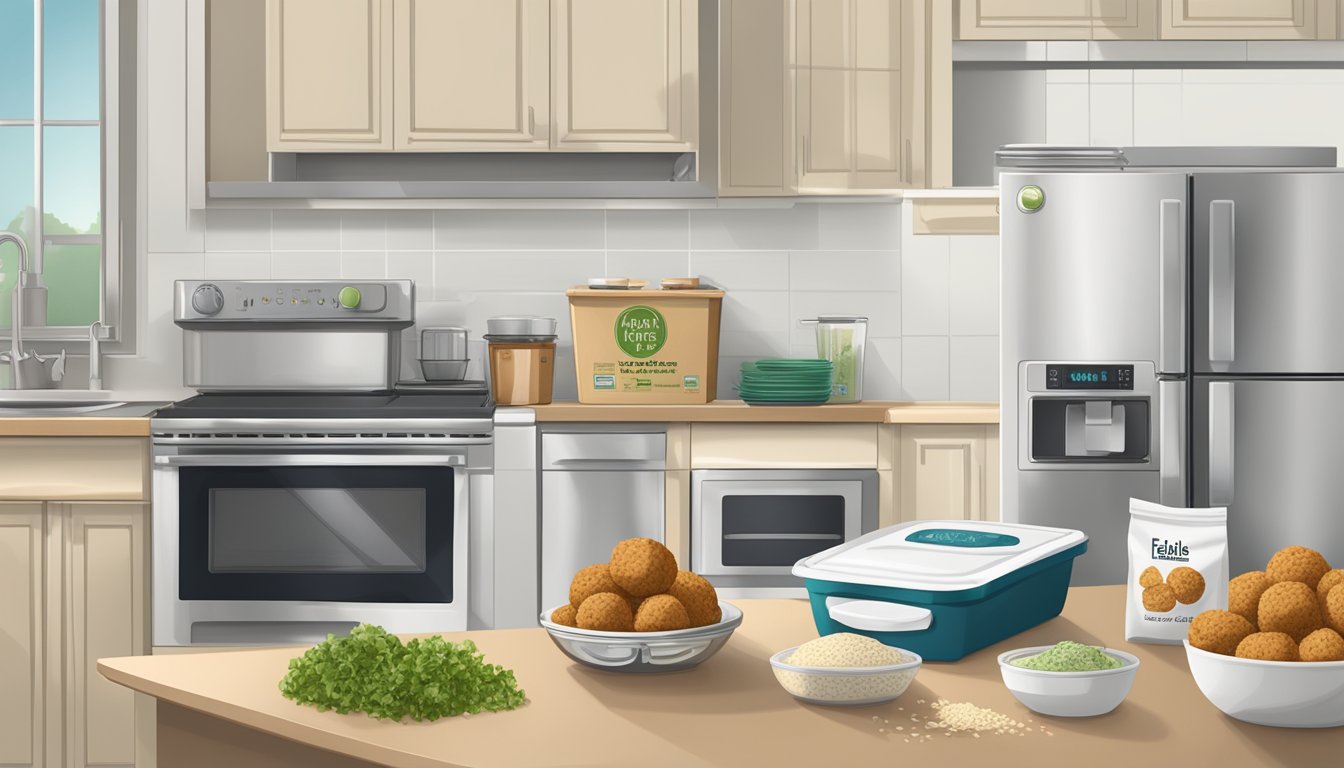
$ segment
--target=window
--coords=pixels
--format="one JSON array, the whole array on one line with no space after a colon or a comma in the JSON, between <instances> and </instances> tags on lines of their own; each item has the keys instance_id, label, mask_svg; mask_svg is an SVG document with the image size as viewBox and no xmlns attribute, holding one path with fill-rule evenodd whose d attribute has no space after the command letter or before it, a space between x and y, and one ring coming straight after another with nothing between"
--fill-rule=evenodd
<instances>
[{"instance_id":1,"label":"window","mask_svg":"<svg viewBox=\"0 0 1344 768\"><path fill-rule=\"evenodd\" d=\"M0 0L0 137L0 228L18 233L28 246L28 285L46 289L45 317L30 290L24 340L75 340L87 338L87 326L97 320L114 327L120 323L119 288L122 282L119 217L118 106L119 0ZM0 247L0 330L10 328L13 289L19 277L19 249L8 243Z\"/></svg>"}]
</instances>

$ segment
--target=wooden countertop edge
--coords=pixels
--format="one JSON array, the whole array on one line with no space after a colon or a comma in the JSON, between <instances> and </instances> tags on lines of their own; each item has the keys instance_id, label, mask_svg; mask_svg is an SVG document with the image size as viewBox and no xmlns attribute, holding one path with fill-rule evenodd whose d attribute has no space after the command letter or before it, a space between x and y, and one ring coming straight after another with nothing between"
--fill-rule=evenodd
<instances>
[{"instance_id":1,"label":"wooden countertop edge","mask_svg":"<svg viewBox=\"0 0 1344 768\"><path fill-rule=\"evenodd\" d=\"M411 753L372 743L362 739L312 727L304 724L151 681L100 660L96 664L97 671L109 681L155 698L294 742L372 762L417 768L468 768L456 764Z\"/></svg>"},{"instance_id":2,"label":"wooden countertop edge","mask_svg":"<svg viewBox=\"0 0 1344 768\"><path fill-rule=\"evenodd\" d=\"M58 417L10 417L0 418L0 437L150 437L149 417L90 417L62 416Z\"/></svg>"},{"instance_id":3,"label":"wooden countertop edge","mask_svg":"<svg viewBox=\"0 0 1344 768\"><path fill-rule=\"evenodd\" d=\"M739 401L716 401L701 405L607 405L570 402L531 406L538 422L660 422L780 423L957 424L997 424L999 420L999 404L991 402L920 402L882 401L802 407L751 406Z\"/></svg>"}]
</instances>

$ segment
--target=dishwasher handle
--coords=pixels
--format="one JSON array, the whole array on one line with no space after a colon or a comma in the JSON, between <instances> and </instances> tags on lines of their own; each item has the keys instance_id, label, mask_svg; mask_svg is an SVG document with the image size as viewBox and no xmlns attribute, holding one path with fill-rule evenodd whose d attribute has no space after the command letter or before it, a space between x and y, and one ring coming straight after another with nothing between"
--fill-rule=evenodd
<instances>
[{"instance_id":1,"label":"dishwasher handle","mask_svg":"<svg viewBox=\"0 0 1344 768\"><path fill-rule=\"evenodd\" d=\"M661 432L632 432L620 433L598 432L561 432L541 434L541 466L543 470L568 469L594 470L607 468L620 470L637 469L664 470L666 463L666 435Z\"/></svg>"}]
</instances>

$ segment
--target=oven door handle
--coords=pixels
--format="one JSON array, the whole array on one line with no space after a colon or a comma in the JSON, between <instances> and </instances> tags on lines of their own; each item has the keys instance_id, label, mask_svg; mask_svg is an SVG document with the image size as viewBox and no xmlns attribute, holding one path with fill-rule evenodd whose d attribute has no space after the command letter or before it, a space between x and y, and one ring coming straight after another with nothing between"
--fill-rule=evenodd
<instances>
[{"instance_id":1,"label":"oven door handle","mask_svg":"<svg viewBox=\"0 0 1344 768\"><path fill-rule=\"evenodd\" d=\"M251 454L231 455L216 454L212 455L167 455L154 457L155 466L180 467L254 467L277 466L466 466L466 457L459 455L419 456L328 454Z\"/></svg>"}]
</instances>

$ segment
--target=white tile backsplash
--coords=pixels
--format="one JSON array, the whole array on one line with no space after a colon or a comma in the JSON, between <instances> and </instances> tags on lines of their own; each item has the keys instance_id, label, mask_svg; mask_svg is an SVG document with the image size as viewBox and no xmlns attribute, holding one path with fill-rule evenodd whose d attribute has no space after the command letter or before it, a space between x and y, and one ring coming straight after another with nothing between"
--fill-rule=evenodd
<instances>
[{"instance_id":1,"label":"white tile backsplash","mask_svg":"<svg viewBox=\"0 0 1344 768\"><path fill-rule=\"evenodd\" d=\"M911 236L899 202L865 202L706 210L567 210L327 211L317 210L210 211L205 228L205 252L196 270L211 278L413 279L417 286L417 327L403 332L404 375L417 374L418 326L465 325L479 344L489 317L504 314L536 314L558 318L556 398L574 398L574 363L568 303L563 289L601 275L656 279L694 275L727 290L721 321L719 397L734 398L739 363L764 356L815 356L815 331L798 320L825 314L855 314L870 318L863 392L868 399L945 398L971 391L956 378L962 370L979 375L985 343L997 343L997 237Z\"/></svg>"},{"instance_id":2,"label":"white tile backsplash","mask_svg":"<svg viewBox=\"0 0 1344 768\"><path fill-rule=\"evenodd\" d=\"M950 339L949 360L949 393L952 400L998 401L999 377L999 345L997 336L955 336Z\"/></svg>"},{"instance_id":3,"label":"white tile backsplash","mask_svg":"<svg viewBox=\"0 0 1344 768\"><path fill-rule=\"evenodd\" d=\"M807 251L791 253L789 261L789 281L792 291L842 291L861 286L866 290L883 291L898 291L900 287L900 254L898 250L876 251Z\"/></svg>"},{"instance_id":4,"label":"white tile backsplash","mask_svg":"<svg viewBox=\"0 0 1344 768\"><path fill-rule=\"evenodd\" d=\"M902 362L901 367L903 399L920 400L950 400L949 338L945 336L906 336L901 339Z\"/></svg>"}]
</instances>

